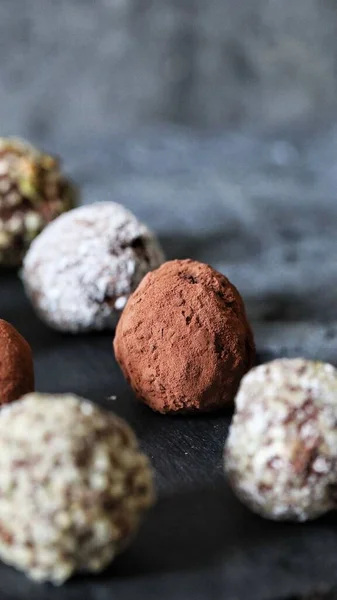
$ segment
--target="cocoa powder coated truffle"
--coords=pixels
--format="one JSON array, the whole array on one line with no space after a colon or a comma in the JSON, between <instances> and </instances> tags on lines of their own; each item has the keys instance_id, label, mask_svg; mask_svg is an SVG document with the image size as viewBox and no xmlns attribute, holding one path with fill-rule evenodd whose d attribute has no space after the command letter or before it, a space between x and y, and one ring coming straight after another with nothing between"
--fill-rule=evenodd
<instances>
[{"instance_id":1,"label":"cocoa powder coated truffle","mask_svg":"<svg viewBox=\"0 0 337 600\"><path fill-rule=\"evenodd\" d=\"M75 206L76 195L74 186L61 174L59 162L53 157L41 152L23 140L12 138L0 138L0 266L19 266L31 242L46 225L57 216Z\"/></svg>"},{"instance_id":2,"label":"cocoa powder coated truffle","mask_svg":"<svg viewBox=\"0 0 337 600\"><path fill-rule=\"evenodd\" d=\"M192 260L176 260L165 263L157 270L147 275L129 300L117 328L114 343L115 356L125 376L138 396L154 410L164 413L173 412L207 411L231 404L241 378L253 364L255 355L252 333L246 317L243 301L235 287L222 275L209 266Z\"/></svg>"},{"instance_id":3,"label":"cocoa powder coated truffle","mask_svg":"<svg viewBox=\"0 0 337 600\"><path fill-rule=\"evenodd\" d=\"M279 359L251 370L243 379L236 400L236 410L225 449L225 468L234 489L243 502L254 511L269 519L303 521L314 518L336 507L337 463L337 371L332 365L300 359Z\"/></svg>"},{"instance_id":4,"label":"cocoa powder coated truffle","mask_svg":"<svg viewBox=\"0 0 337 600\"><path fill-rule=\"evenodd\" d=\"M124 422L112 414L103 411L89 402L70 395L58 396L31 394L19 401L0 410L0 556L3 561L22 570L35 580L60 584L76 572L96 572L102 570L128 543L137 529L143 512L153 503L152 474L146 457L140 452L134 434Z\"/></svg>"},{"instance_id":5,"label":"cocoa powder coated truffle","mask_svg":"<svg viewBox=\"0 0 337 600\"><path fill-rule=\"evenodd\" d=\"M31 349L29 345L13 326L0 318L0 404L4 404L16 400L21 396L34 390L34 369Z\"/></svg>"},{"instance_id":6,"label":"cocoa powder coated truffle","mask_svg":"<svg viewBox=\"0 0 337 600\"><path fill-rule=\"evenodd\" d=\"M44 232L34 241L24 261L23 280L27 293L40 317L53 328L74 333L93 330L113 329L130 294L148 271L157 267L163 260L162 251L154 235L127 210L122 206L112 202L105 202L81 207L61 216L46 228Z\"/></svg>"}]
</instances>

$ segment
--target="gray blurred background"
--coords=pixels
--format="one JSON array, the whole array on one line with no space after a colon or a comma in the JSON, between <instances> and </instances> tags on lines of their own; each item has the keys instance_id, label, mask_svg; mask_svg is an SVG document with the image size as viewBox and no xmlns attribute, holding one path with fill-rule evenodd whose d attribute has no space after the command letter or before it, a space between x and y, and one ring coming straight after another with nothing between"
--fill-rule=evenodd
<instances>
[{"instance_id":1,"label":"gray blurred background","mask_svg":"<svg viewBox=\"0 0 337 600\"><path fill-rule=\"evenodd\" d=\"M168 258L193 258L209 263L228 276L242 293L255 334L259 360L298 355L337 363L337 101L337 0L0 0L0 135L18 134L62 157L65 169L80 186L84 202L111 199L128 207L157 233ZM168 567L157 573L157 560L146 575L114 579L111 598L120 584L127 598L148 596L166 586L172 599L190 589L193 598L202 598L203 589L215 590L214 598L248 598L254 599L286 597L337 584L336 557L337 536L333 521L324 521L286 539L259 529L258 542L253 548L240 513L240 522L233 520L236 541L227 538L223 557L211 551L209 571L197 564L197 573L180 566L175 573ZM54 373L57 389L81 391L77 387L83 363L87 365L89 379L82 379L84 397L106 386L114 394L115 382L110 357L90 356L91 339L77 352L76 341L49 342L48 332L41 329L41 338L31 339L35 352L37 387L48 381L47 373ZM188 481L201 487L199 449L208 445L199 421L187 436ZM26 308L19 312L20 298L0 280L1 297L20 332L33 331ZM0 572L5 598L30 596L13 571ZM109 598L108 579L86 587L90 598ZM203 552L209 548L213 528L200 529L198 523L195 531L207 531ZM207 481L214 477L214 455L211 450ZM162 462L168 483L175 463ZM52 595L42 587L31 596L42 599ZM166 444L150 433L162 456ZM146 430L136 412L133 420L142 433ZM67 598L75 598L77 586L64 592ZM216 439L222 427L210 430ZM168 454L171 461L172 438Z\"/></svg>"},{"instance_id":2,"label":"gray blurred background","mask_svg":"<svg viewBox=\"0 0 337 600\"><path fill-rule=\"evenodd\" d=\"M61 133L84 130L98 134L107 130L119 130L149 123L164 122L207 128L227 128L246 126L276 127L336 115L337 75L337 0L30 0L0 0L0 129L6 133L17 132L28 137L43 139Z\"/></svg>"}]
</instances>

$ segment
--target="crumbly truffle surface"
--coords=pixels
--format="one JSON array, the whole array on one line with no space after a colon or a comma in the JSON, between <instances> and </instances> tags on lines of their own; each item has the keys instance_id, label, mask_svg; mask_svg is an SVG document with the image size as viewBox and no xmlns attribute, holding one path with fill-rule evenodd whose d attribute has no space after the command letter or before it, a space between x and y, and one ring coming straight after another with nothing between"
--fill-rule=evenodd
<instances>
[{"instance_id":1,"label":"crumbly truffle surface","mask_svg":"<svg viewBox=\"0 0 337 600\"><path fill-rule=\"evenodd\" d=\"M62 213L70 209L75 205L76 197L75 188L65 179L60 170L60 165L56 158L41 152L23 140L12 138L0 138L0 265L8 267L13 266L19 266L31 242L49 222Z\"/></svg>"},{"instance_id":2,"label":"crumbly truffle surface","mask_svg":"<svg viewBox=\"0 0 337 600\"><path fill-rule=\"evenodd\" d=\"M127 210L122 206L112 202L106 202L80 207L60 217L46 228L44 232L34 241L24 261L23 280L27 293L41 318L53 328L74 333L93 330L114 329L129 296L147 272L157 267L163 260L162 251L154 235Z\"/></svg>"},{"instance_id":3,"label":"crumbly truffle surface","mask_svg":"<svg viewBox=\"0 0 337 600\"><path fill-rule=\"evenodd\" d=\"M255 357L254 342L240 294L227 278L207 265L191 260L177 260L167 262L154 272L147 275L130 299L122 315L116 331L114 343L115 356L125 376L138 396L154 410L164 413L207 411L231 404L242 377L253 364Z\"/></svg>"},{"instance_id":4,"label":"crumbly truffle surface","mask_svg":"<svg viewBox=\"0 0 337 600\"><path fill-rule=\"evenodd\" d=\"M236 493L252 510L269 519L303 521L317 517L336 507L337 463L337 371L332 365L301 359L279 359L251 370L243 379L236 400L236 410L225 449L225 469Z\"/></svg>"},{"instance_id":5,"label":"crumbly truffle surface","mask_svg":"<svg viewBox=\"0 0 337 600\"><path fill-rule=\"evenodd\" d=\"M115 416L100 409L89 402L70 395L56 396L30 394L19 401L0 410L0 556L2 560L22 570L33 579L60 584L77 571L97 572L104 568L124 547L137 529L142 514L153 502L152 477L147 458L140 452L134 434L124 422Z\"/></svg>"},{"instance_id":6,"label":"crumbly truffle surface","mask_svg":"<svg viewBox=\"0 0 337 600\"><path fill-rule=\"evenodd\" d=\"M4 320L0 319L0 405L8 403L18 399L24 394L34 391L34 371L32 354L30 346L14 327Z\"/></svg>"}]
</instances>

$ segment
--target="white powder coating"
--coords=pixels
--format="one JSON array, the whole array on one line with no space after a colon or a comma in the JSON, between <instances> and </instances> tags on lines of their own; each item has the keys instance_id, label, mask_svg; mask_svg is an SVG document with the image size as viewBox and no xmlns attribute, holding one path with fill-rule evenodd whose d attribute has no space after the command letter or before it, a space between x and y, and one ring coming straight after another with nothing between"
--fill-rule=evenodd
<instances>
[{"instance_id":1,"label":"white powder coating","mask_svg":"<svg viewBox=\"0 0 337 600\"><path fill-rule=\"evenodd\" d=\"M142 514L153 502L152 474L146 457L140 452L133 432L122 420L87 401L71 395L57 396L30 394L19 401L5 407L0 413L0 556L2 560L22 570L35 580L60 584L77 571L97 572L104 568L124 547L137 529Z\"/></svg>"},{"instance_id":2,"label":"white powder coating","mask_svg":"<svg viewBox=\"0 0 337 600\"><path fill-rule=\"evenodd\" d=\"M25 259L23 269L23 280L26 291L41 318L51 326L62 331L77 332L93 330L114 329L117 323L119 315L131 294L147 272L156 268L163 262L164 258L162 251L154 235L131 213L120 205L112 202L106 202L80 207L61 216L48 226L33 243Z\"/></svg>"},{"instance_id":3,"label":"white powder coating","mask_svg":"<svg viewBox=\"0 0 337 600\"><path fill-rule=\"evenodd\" d=\"M315 518L336 507L337 488L337 371L332 365L300 359L279 359L251 370L243 379L236 400L236 410L225 449L225 468L234 489L242 501L254 511L269 519L303 521Z\"/></svg>"}]
</instances>

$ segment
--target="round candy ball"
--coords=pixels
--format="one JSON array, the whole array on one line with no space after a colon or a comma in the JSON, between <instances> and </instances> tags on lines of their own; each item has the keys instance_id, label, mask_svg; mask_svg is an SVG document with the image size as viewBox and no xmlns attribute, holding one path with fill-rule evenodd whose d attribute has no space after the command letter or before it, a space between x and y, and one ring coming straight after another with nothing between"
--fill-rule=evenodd
<instances>
[{"instance_id":1,"label":"round candy ball","mask_svg":"<svg viewBox=\"0 0 337 600\"><path fill-rule=\"evenodd\" d=\"M0 319L0 405L8 403L16 400L24 394L34 391L34 370L32 354L30 346L14 327L4 320Z\"/></svg>"},{"instance_id":2,"label":"round candy ball","mask_svg":"<svg viewBox=\"0 0 337 600\"><path fill-rule=\"evenodd\" d=\"M206 264L190 260L175 260L167 262L157 270L147 275L129 300L118 325L114 342L115 356L125 376L138 396L155 411L166 413L208 411L231 404L242 377L253 364L255 353L253 338L241 296L228 279Z\"/></svg>"},{"instance_id":3,"label":"round candy ball","mask_svg":"<svg viewBox=\"0 0 337 600\"><path fill-rule=\"evenodd\" d=\"M3 561L23 571L33 579L60 584L76 572L99 572L128 544L137 529L144 511L150 507L154 497L151 471L146 457L140 452L133 432L122 420L87 401L71 395L57 396L30 394L19 401L3 408L0 412L0 556Z\"/></svg>"},{"instance_id":4,"label":"round candy ball","mask_svg":"<svg viewBox=\"0 0 337 600\"><path fill-rule=\"evenodd\" d=\"M155 237L146 226L139 222L136 217L122 206L112 202L105 202L81 207L61 216L48 226L32 245L25 259L23 269L23 279L26 291L39 315L47 324L56 329L75 333L93 330L114 329L129 296L147 272L157 267L163 260L163 254Z\"/></svg>"},{"instance_id":5,"label":"round candy ball","mask_svg":"<svg viewBox=\"0 0 337 600\"><path fill-rule=\"evenodd\" d=\"M225 469L235 492L248 507L266 518L278 520L304 521L315 518L336 507L337 461L337 371L332 365L301 359L279 359L251 370L243 379L236 400L236 410L225 449Z\"/></svg>"},{"instance_id":6,"label":"round candy ball","mask_svg":"<svg viewBox=\"0 0 337 600\"><path fill-rule=\"evenodd\" d=\"M8 267L13 266L19 266L31 242L49 222L62 213L70 209L75 205L76 195L74 188L61 172L58 160L50 155L41 152L23 140L12 138L0 138L0 265Z\"/></svg>"}]
</instances>

